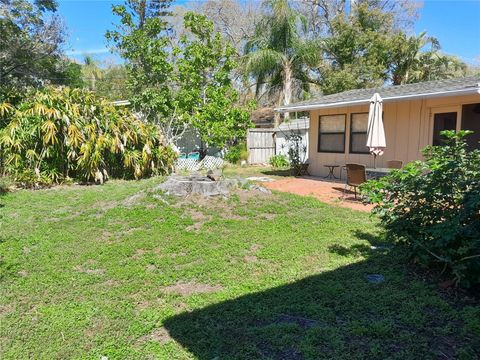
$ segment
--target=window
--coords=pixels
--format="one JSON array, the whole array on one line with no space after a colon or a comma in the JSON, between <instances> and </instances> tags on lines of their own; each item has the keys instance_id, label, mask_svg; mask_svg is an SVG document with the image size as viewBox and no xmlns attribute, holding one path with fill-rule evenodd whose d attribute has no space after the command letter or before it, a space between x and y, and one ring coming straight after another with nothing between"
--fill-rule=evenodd
<instances>
[{"instance_id":1,"label":"window","mask_svg":"<svg viewBox=\"0 0 480 360\"><path fill-rule=\"evenodd\" d=\"M462 121L461 126L462 130L470 130L474 132L473 134L467 136L466 139L468 146L468 150L480 149L480 103L475 104L470 104L462 106Z\"/></svg>"},{"instance_id":2,"label":"window","mask_svg":"<svg viewBox=\"0 0 480 360\"><path fill-rule=\"evenodd\" d=\"M434 114L434 121L433 138L432 145L437 146L444 145L443 137L440 134L441 131L448 130L456 130L457 114L456 112L449 112L447 113L438 113Z\"/></svg>"},{"instance_id":3,"label":"window","mask_svg":"<svg viewBox=\"0 0 480 360\"><path fill-rule=\"evenodd\" d=\"M322 152L343 153L345 150L345 139L346 117L345 113L340 115L328 115L319 117L318 151L318 152Z\"/></svg>"},{"instance_id":4,"label":"window","mask_svg":"<svg viewBox=\"0 0 480 360\"><path fill-rule=\"evenodd\" d=\"M368 113L353 113L351 115L350 138L350 153L368 154L369 150L367 146L366 147L367 137Z\"/></svg>"}]
</instances>

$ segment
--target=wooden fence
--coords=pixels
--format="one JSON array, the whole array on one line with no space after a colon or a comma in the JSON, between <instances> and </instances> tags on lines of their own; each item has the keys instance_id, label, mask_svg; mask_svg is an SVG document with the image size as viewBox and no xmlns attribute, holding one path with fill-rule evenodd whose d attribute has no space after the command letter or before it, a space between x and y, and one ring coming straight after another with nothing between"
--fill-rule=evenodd
<instances>
[{"instance_id":1,"label":"wooden fence","mask_svg":"<svg viewBox=\"0 0 480 360\"><path fill-rule=\"evenodd\" d=\"M275 133L273 129L249 129L247 136L248 160L249 164L257 164L268 163L270 159L275 153Z\"/></svg>"}]
</instances>

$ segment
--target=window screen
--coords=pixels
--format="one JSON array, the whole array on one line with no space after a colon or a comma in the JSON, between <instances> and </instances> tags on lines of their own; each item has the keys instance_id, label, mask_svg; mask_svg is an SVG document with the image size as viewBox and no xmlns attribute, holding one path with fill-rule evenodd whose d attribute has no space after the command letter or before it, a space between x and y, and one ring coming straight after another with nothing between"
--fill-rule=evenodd
<instances>
[{"instance_id":1,"label":"window screen","mask_svg":"<svg viewBox=\"0 0 480 360\"><path fill-rule=\"evenodd\" d=\"M330 115L320 116L319 121L318 149L318 152L330 152L343 153L345 150L345 124L346 116L343 114L339 115Z\"/></svg>"},{"instance_id":2,"label":"window screen","mask_svg":"<svg viewBox=\"0 0 480 360\"><path fill-rule=\"evenodd\" d=\"M368 147L366 146L367 136L368 113L357 113L351 115L350 140L350 153L369 153Z\"/></svg>"}]
</instances>

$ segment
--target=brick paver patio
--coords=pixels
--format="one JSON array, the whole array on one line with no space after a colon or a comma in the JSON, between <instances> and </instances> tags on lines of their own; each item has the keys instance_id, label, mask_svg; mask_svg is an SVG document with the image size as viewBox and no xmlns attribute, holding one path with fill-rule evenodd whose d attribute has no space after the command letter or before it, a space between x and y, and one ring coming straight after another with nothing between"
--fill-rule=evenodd
<instances>
[{"instance_id":1,"label":"brick paver patio","mask_svg":"<svg viewBox=\"0 0 480 360\"><path fill-rule=\"evenodd\" d=\"M262 184L269 189L292 193L299 195L312 196L320 200L320 201L345 207L357 210L369 212L374 207L371 205L365 205L359 200L355 200L353 191L347 191L344 196L344 192L345 182L336 182L324 181L323 179L315 177L308 177L294 178L288 177L288 178L276 180L272 182Z\"/></svg>"}]
</instances>

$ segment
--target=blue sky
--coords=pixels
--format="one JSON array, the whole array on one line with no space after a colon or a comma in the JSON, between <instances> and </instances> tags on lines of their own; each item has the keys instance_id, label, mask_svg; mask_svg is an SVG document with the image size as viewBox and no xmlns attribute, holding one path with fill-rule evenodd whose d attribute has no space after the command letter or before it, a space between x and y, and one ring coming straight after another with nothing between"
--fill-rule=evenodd
<instances>
[{"instance_id":1,"label":"blue sky","mask_svg":"<svg viewBox=\"0 0 480 360\"><path fill-rule=\"evenodd\" d=\"M459 55L465 62L480 64L480 0L424 0L419 19L416 24L415 29L416 33L426 30L428 34L438 38L445 53ZM124 1L104 0L59 0L59 13L63 17L68 30L69 39L67 49L67 54L76 59L81 59L85 53L90 53L98 59L113 62L119 62L118 57L109 53L107 44L104 36L106 31L113 28L113 24L117 19L111 14L111 5L122 3Z\"/></svg>"}]
</instances>

